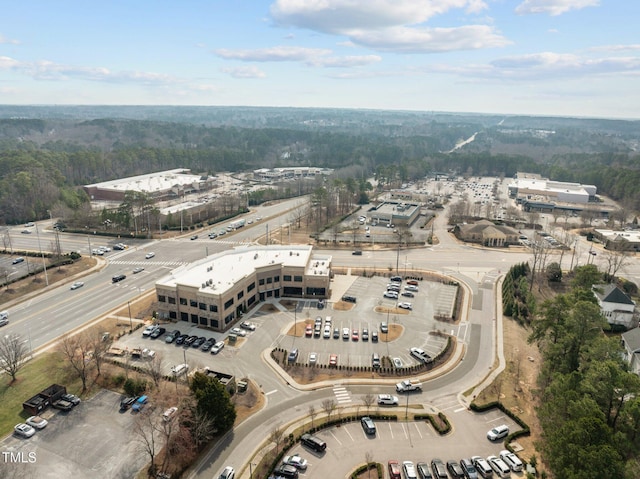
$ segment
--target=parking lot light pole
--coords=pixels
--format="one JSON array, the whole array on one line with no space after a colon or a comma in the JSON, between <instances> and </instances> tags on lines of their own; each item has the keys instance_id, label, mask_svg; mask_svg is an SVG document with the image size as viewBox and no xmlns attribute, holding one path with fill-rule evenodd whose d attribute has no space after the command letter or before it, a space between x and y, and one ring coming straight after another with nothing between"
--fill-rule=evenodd
<instances>
[{"instance_id":1,"label":"parking lot light pole","mask_svg":"<svg viewBox=\"0 0 640 479\"><path fill-rule=\"evenodd\" d=\"M130 335L132 332L132 318L131 314L130 301L128 301L128 311L130 323Z\"/></svg>"}]
</instances>

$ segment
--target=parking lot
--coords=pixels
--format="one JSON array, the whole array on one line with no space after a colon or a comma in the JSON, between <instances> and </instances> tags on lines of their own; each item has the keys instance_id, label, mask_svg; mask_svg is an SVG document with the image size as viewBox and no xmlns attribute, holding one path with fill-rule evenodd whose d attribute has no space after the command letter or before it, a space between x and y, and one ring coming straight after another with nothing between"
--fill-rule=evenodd
<instances>
[{"instance_id":1,"label":"parking lot","mask_svg":"<svg viewBox=\"0 0 640 479\"><path fill-rule=\"evenodd\" d=\"M50 423L32 437L27 439L11 436L3 442L3 451L22 452L24 458L30 457L28 453L35 453L33 462L21 465L29 474L18 476L57 479L63 477L104 478L133 477L147 461L147 457L137 449L133 428L134 416L131 412L119 413L120 395L103 389L89 401L84 401L70 411L63 412L50 408L42 414Z\"/></svg>"},{"instance_id":2,"label":"parking lot","mask_svg":"<svg viewBox=\"0 0 640 479\"><path fill-rule=\"evenodd\" d=\"M453 428L451 433L441 437L426 421L414 422L391 422L375 421L377 431L375 435L367 435L358 421L343 426L320 431L316 435L327 443L327 448L324 454L318 454L299 444L290 450L290 454L298 453L309 461L307 472L301 471L301 477L344 477L355 468L365 463L367 454L371 454L372 460L386 465L389 460L421 462L429 462L435 458L441 458L444 462L478 455L484 457L497 454L504 448L501 442L492 443L487 439L486 434L488 430L500 424L507 424L512 432L519 427L499 410L477 414L465 409L448 416ZM403 417L404 407L384 408L385 412L394 412ZM522 477L522 473L511 473L512 477Z\"/></svg>"}]
</instances>

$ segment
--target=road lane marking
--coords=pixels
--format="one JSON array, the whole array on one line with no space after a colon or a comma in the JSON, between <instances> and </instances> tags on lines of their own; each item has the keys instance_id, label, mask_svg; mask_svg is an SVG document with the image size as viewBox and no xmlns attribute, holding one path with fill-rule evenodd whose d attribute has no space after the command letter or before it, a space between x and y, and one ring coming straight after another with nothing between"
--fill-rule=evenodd
<instances>
[{"instance_id":1,"label":"road lane marking","mask_svg":"<svg viewBox=\"0 0 640 479\"><path fill-rule=\"evenodd\" d=\"M268 392L267 392L263 395L268 396L277 392L279 391L276 389L273 390Z\"/></svg>"}]
</instances>

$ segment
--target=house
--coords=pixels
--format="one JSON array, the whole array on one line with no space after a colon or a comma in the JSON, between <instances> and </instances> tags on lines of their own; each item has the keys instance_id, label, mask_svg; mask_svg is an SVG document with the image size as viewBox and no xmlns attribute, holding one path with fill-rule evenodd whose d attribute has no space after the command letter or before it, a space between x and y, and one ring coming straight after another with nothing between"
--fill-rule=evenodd
<instances>
[{"instance_id":1,"label":"house","mask_svg":"<svg viewBox=\"0 0 640 479\"><path fill-rule=\"evenodd\" d=\"M592 290L597 299L599 305L603 315L611 326L616 327L621 327L625 329L631 329L638 325L634 315L635 304L628 295L615 285L611 284L600 284L598 285L593 285Z\"/></svg>"},{"instance_id":2,"label":"house","mask_svg":"<svg viewBox=\"0 0 640 479\"><path fill-rule=\"evenodd\" d=\"M631 372L640 375L640 328L634 328L622 334L622 345L624 349L624 357L628 364Z\"/></svg>"},{"instance_id":3,"label":"house","mask_svg":"<svg viewBox=\"0 0 640 479\"><path fill-rule=\"evenodd\" d=\"M481 220L471 224L455 225L454 233L460 240L467 242L480 243L484 246L503 247L507 247L512 244L517 246L519 233L513 228L503 225L497 225L488 220Z\"/></svg>"}]
</instances>

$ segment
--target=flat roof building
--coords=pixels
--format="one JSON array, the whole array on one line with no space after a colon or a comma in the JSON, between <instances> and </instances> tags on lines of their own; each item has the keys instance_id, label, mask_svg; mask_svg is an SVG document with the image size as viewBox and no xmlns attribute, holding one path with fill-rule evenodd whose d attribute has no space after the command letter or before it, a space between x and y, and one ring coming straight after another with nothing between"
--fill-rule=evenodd
<instances>
[{"instance_id":1,"label":"flat roof building","mask_svg":"<svg viewBox=\"0 0 640 479\"><path fill-rule=\"evenodd\" d=\"M373 209L366 212L372 223L387 225L397 225L410 226L418 219L420 212L420 206L415 203L385 201L377 206Z\"/></svg>"},{"instance_id":2,"label":"flat roof building","mask_svg":"<svg viewBox=\"0 0 640 479\"><path fill-rule=\"evenodd\" d=\"M303 167L298 167L263 168L254 170L254 178L264 181L270 181L291 179L298 178L312 178L318 175L331 175L334 170L329 168L317 167Z\"/></svg>"},{"instance_id":3,"label":"flat roof building","mask_svg":"<svg viewBox=\"0 0 640 479\"><path fill-rule=\"evenodd\" d=\"M519 173L516 177L508 186L509 196L513 198L522 198L535 201L544 202L556 201L559 202L585 204L595 199L597 191L597 187L593 185L584 185L576 183L553 181L534 175L523 173Z\"/></svg>"},{"instance_id":4,"label":"flat roof building","mask_svg":"<svg viewBox=\"0 0 640 479\"><path fill-rule=\"evenodd\" d=\"M159 316L163 318L183 321L209 327L218 331L225 331L245 312L259 302L272 298L288 297L324 299L330 295L331 255L314 254L310 245L293 245L289 246L241 246L228 251L213 255L176 271L156 283Z\"/></svg>"}]
</instances>

